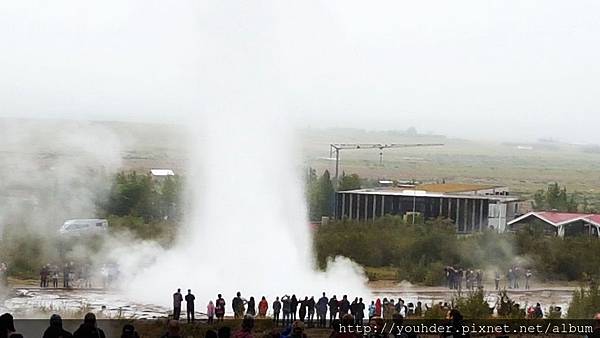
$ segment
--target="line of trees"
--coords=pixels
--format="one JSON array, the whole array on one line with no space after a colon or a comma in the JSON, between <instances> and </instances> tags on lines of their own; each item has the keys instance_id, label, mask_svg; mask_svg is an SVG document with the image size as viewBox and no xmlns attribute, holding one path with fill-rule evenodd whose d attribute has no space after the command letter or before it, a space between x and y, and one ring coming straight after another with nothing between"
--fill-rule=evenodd
<instances>
[{"instance_id":1,"label":"line of trees","mask_svg":"<svg viewBox=\"0 0 600 338\"><path fill-rule=\"evenodd\" d=\"M334 214L335 202L335 183L331 176L329 171L326 169L320 177L314 168L309 168L306 180L306 193L310 220L319 220L324 216L330 216ZM339 180L337 191L345 191L349 190L360 189L362 184L361 178L356 174L347 175L343 173Z\"/></svg>"}]
</instances>

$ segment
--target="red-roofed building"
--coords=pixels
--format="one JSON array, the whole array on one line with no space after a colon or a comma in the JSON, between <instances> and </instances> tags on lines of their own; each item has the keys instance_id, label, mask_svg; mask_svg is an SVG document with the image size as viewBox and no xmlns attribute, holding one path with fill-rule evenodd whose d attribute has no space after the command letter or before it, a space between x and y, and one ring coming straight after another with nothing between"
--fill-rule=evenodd
<instances>
[{"instance_id":1,"label":"red-roofed building","mask_svg":"<svg viewBox=\"0 0 600 338\"><path fill-rule=\"evenodd\" d=\"M547 233L552 233L560 237L582 235L592 236L600 238L600 214L569 213L545 211L539 212L530 212L507 223L510 230L516 230L525 224L540 223L544 224L544 231Z\"/></svg>"}]
</instances>

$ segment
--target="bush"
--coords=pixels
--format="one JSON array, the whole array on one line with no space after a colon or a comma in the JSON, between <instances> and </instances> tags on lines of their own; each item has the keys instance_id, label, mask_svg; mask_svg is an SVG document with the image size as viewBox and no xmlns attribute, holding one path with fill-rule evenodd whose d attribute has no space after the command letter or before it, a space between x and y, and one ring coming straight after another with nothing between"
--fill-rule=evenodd
<instances>
[{"instance_id":1,"label":"bush","mask_svg":"<svg viewBox=\"0 0 600 338\"><path fill-rule=\"evenodd\" d=\"M466 319L485 319L491 317L492 314L492 310L489 305L484 298L484 294L483 290L476 290L478 291L471 292L465 297L459 297L455 298L454 303L454 307L458 309Z\"/></svg>"},{"instance_id":2,"label":"bush","mask_svg":"<svg viewBox=\"0 0 600 338\"><path fill-rule=\"evenodd\" d=\"M593 317L596 313L600 312L600 289L597 282L592 282L588 288L581 288L573 292L571 303L570 303L567 317L573 319L588 319Z\"/></svg>"}]
</instances>

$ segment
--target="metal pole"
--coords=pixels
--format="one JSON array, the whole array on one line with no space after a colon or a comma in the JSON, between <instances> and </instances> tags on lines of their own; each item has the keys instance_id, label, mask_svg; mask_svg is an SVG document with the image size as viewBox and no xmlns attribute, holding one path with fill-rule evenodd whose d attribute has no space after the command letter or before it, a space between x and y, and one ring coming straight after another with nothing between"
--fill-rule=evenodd
<instances>
[{"instance_id":1,"label":"metal pole","mask_svg":"<svg viewBox=\"0 0 600 338\"><path fill-rule=\"evenodd\" d=\"M413 206L412 221L413 226L415 223L416 204L416 192L413 192Z\"/></svg>"}]
</instances>

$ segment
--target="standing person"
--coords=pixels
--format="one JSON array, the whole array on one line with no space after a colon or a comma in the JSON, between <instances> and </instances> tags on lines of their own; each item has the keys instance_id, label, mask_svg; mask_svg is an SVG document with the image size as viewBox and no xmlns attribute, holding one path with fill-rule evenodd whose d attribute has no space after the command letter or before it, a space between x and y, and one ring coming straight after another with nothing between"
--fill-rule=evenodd
<instances>
[{"instance_id":1,"label":"standing person","mask_svg":"<svg viewBox=\"0 0 600 338\"><path fill-rule=\"evenodd\" d=\"M232 301L232 306L234 313L234 318L237 319L241 319L244 315L245 309L244 304L245 306L245 300L241 297L241 293L237 292L236 296Z\"/></svg>"},{"instance_id":2,"label":"standing person","mask_svg":"<svg viewBox=\"0 0 600 338\"><path fill-rule=\"evenodd\" d=\"M476 272L476 277L477 289L481 290L482 288L483 290L483 273L482 271L478 269Z\"/></svg>"},{"instance_id":3,"label":"standing person","mask_svg":"<svg viewBox=\"0 0 600 338\"><path fill-rule=\"evenodd\" d=\"M375 303L375 316L377 317L381 317L382 315L382 305L380 297L379 299L378 297Z\"/></svg>"},{"instance_id":4,"label":"standing person","mask_svg":"<svg viewBox=\"0 0 600 338\"><path fill-rule=\"evenodd\" d=\"M305 297L305 299L299 301L299 318L301 322L304 322L306 317L307 311L307 305L308 297Z\"/></svg>"},{"instance_id":5,"label":"standing person","mask_svg":"<svg viewBox=\"0 0 600 338\"><path fill-rule=\"evenodd\" d=\"M356 316L358 301L358 297L356 297L353 301L350 306L350 313L356 320Z\"/></svg>"},{"instance_id":6,"label":"standing person","mask_svg":"<svg viewBox=\"0 0 600 338\"><path fill-rule=\"evenodd\" d=\"M215 313L218 322L222 322L224 318L225 313L225 309L226 303L225 305L225 300L223 299L221 294L218 294L218 297L216 301L215 308Z\"/></svg>"},{"instance_id":7,"label":"standing person","mask_svg":"<svg viewBox=\"0 0 600 338\"><path fill-rule=\"evenodd\" d=\"M187 321L188 323L192 322L193 323L195 319L195 311L194 306L195 296L191 293L191 289L188 289L188 294L185 296L186 306Z\"/></svg>"},{"instance_id":8,"label":"standing person","mask_svg":"<svg viewBox=\"0 0 600 338\"><path fill-rule=\"evenodd\" d=\"M42 338L71 338L73 334L63 329L62 319L58 314L53 314L50 318L50 325L45 331Z\"/></svg>"},{"instance_id":9,"label":"standing person","mask_svg":"<svg viewBox=\"0 0 600 338\"><path fill-rule=\"evenodd\" d=\"M316 304L313 296L311 296L311 297L308 301L307 305L308 313L308 324L311 328L314 317Z\"/></svg>"},{"instance_id":10,"label":"standing person","mask_svg":"<svg viewBox=\"0 0 600 338\"><path fill-rule=\"evenodd\" d=\"M247 303L247 308L246 315L251 315L249 316L255 317L256 315L256 309L255 300L253 296L252 295Z\"/></svg>"},{"instance_id":11,"label":"standing person","mask_svg":"<svg viewBox=\"0 0 600 338\"><path fill-rule=\"evenodd\" d=\"M45 288L47 287L48 273L49 273L48 269L46 265L43 265L40 271L40 288Z\"/></svg>"},{"instance_id":12,"label":"standing person","mask_svg":"<svg viewBox=\"0 0 600 338\"><path fill-rule=\"evenodd\" d=\"M339 314L340 318L341 318L349 312L350 308L350 304L347 298L347 295L343 295L343 299L340 301L339 306Z\"/></svg>"},{"instance_id":13,"label":"standing person","mask_svg":"<svg viewBox=\"0 0 600 338\"><path fill-rule=\"evenodd\" d=\"M211 299L208 304L207 306L207 310L208 324L212 324L213 322L214 317L215 313L215 306Z\"/></svg>"},{"instance_id":14,"label":"standing person","mask_svg":"<svg viewBox=\"0 0 600 338\"><path fill-rule=\"evenodd\" d=\"M372 301L368 309L369 320L370 322L372 318L375 317L376 309L375 301Z\"/></svg>"},{"instance_id":15,"label":"standing person","mask_svg":"<svg viewBox=\"0 0 600 338\"><path fill-rule=\"evenodd\" d=\"M174 320L178 320L180 319L181 309L181 304L183 300L183 297L180 291L182 290L178 289L177 290L173 295L173 318Z\"/></svg>"},{"instance_id":16,"label":"standing person","mask_svg":"<svg viewBox=\"0 0 600 338\"><path fill-rule=\"evenodd\" d=\"M500 273L497 269L495 272L494 283L495 281L495 290L498 291L499 291L500 274Z\"/></svg>"},{"instance_id":17,"label":"standing person","mask_svg":"<svg viewBox=\"0 0 600 338\"><path fill-rule=\"evenodd\" d=\"M68 263L65 263L64 267L63 268L63 287L65 288L69 288L69 277L70 277L69 273L70 271Z\"/></svg>"},{"instance_id":18,"label":"standing person","mask_svg":"<svg viewBox=\"0 0 600 338\"><path fill-rule=\"evenodd\" d=\"M460 294L462 290L462 285L464 274L464 270L463 272L462 268L458 270L457 277L457 289L459 293Z\"/></svg>"},{"instance_id":19,"label":"standing person","mask_svg":"<svg viewBox=\"0 0 600 338\"><path fill-rule=\"evenodd\" d=\"M291 319L292 321L296 321L296 314L298 306L298 300L295 295L294 293L290 301L291 313Z\"/></svg>"},{"instance_id":20,"label":"standing person","mask_svg":"<svg viewBox=\"0 0 600 338\"><path fill-rule=\"evenodd\" d=\"M509 283L509 289L513 289L514 287L514 272L512 268L509 268L508 274L507 275Z\"/></svg>"},{"instance_id":21,"label":"standing person","mask_svg":"<svg viewBox=\"0 0 600 338\"><path fill-rule=\"evenodd\" d=\"M53 269L52 274L52 278L53 288L58 288L59 282L59 270L58 266L54 266Z\"/></svg>"},{"instance_id":22,"label":"standing person","mask_svg":"<svg viewBox=\"0 0 600 338\"><path fill-rule=\"evenodd\" d=\"M268 309L268 303L264 295L262 298L260 302L259 303L258 308L259 318L266 318L267 313Z\"/></svg>"},{"instance_id":23,"label":"standing person","mask_svg":"<svg viewBox=\"0 0 600 338\"><path fill-rule=\"evenodd\" d=\"M525 289L528 290L530 289L530 284L529 282L532 275L531 271L529 268L526 272L525 277L526 280L525 285Z\"/></svg>"},{"instance_id":24,"label":"standing person","mask_svg":"<svg viewBox=\"0 0 600 338\"><path fill-rule=\"evenodd\" d=\"M356 306L356 324L359 325L363 325L364 313L365 309L365 305L362 298L359 298L359 300Z\"/></svg>"},{"instance_id":25,"label":"standing person","mask_svg":"<svg viewBox=\"0 0 600 338\"><path fill-rule=\"evenodd\" d=\"M326 296L325 292L323 292L322 296L318 301L316 305L317 317L318 327L322 327L322 328L326 327L326 318L327 308L329 300Z\"/></svg>"},{"instance_id":26,"label":"standing person","mask_svg":"<svg viewBox=\"0 0 600 338\"><path fill-rule=\"evenodd\" d=\"M519 280L521 272L520 271L519 267L518 266L514 268L514 279L515 287L513 288L518 289L519 287Z\"/></svg>"},{"instance_id":27,"label":"standing person","mask_svg":"<svg viewBox=\"0 0 600 338\"><path fill-rule=\"evenodd\" d=\"M279 299L279 297L276 297L276 299L273 303L272 305L273 311L273 321L274 321L276 326L280 325L279 324L280 310L281 312L282 305Z\"/></svg>"},{"instance_id":28,"label":"standing person","mask_svg":"<svg viewBox=\"0 0 600 338\"><path fill-rule=\"evenodd\" d=\"M289 296L288 295L284 295L281 299L282 303L283 321L283 326L286 326L288 322L291 322L291 300Z\"/></svg>"},{"instance_id":29,"label":"standing person","mask_svg":"<svg viewBox=\"0 0 600 338\"><path fill-rule=\"evenodd\" d=\"M339 307L339 305L335 295L333 295L333 296L329 301L330 324L330 326L333 325L333 321L337 318L337 314Z\"/></svg>"},{"instance_id":30,"label":"standing person","mask_svg":"<svg viewBox=\"0 0 600 338\"><path fill-rule=\"evenodd\" d=\"M74 332L73 337L76 338L105 338L105 335L102 329L98 328L97 325L96 317L93 313L89 313L85 315L83 324Z\"/></svg>"}]
</instances>

